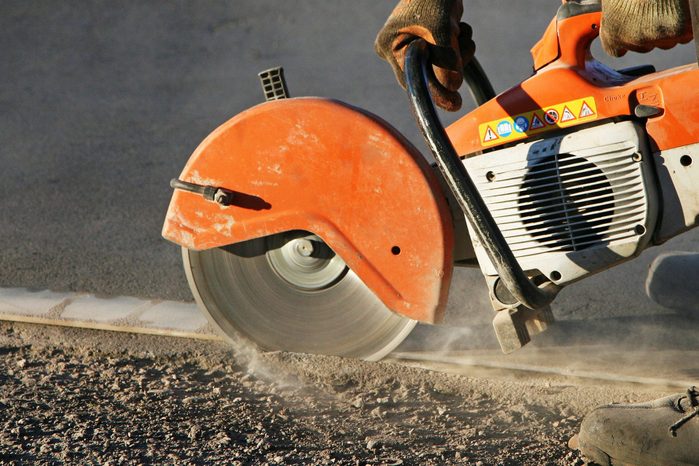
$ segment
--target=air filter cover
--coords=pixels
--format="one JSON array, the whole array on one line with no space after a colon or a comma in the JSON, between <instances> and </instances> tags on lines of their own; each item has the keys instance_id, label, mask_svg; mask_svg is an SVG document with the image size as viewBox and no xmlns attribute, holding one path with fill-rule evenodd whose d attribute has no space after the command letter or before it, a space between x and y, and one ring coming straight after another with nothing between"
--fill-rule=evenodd
<instances>
[{"instance_id":1,"label":"air filter cover","mask_svg":"<svg viewBox=\"0 0 699 466\"><path fill-rule=\"evenodd\" d=\"M654 228L657 214L657 196L651 178L652 165L642 128L631 121L601 125L538 141L527 143L466 159L464 163L501 231L524 270L537 270L560 284L570 282L604 269L634 256L646 246ZM482 247L475 240L474 245L479 262L486 275L497 275Z\"/></svg>"}]
</instances>

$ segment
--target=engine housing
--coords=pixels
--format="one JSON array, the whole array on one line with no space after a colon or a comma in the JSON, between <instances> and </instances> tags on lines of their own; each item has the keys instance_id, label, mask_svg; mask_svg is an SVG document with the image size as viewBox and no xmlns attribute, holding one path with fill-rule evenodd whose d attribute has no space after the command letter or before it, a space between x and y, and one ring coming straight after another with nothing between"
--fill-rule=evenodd
<instances>
[{"instance_id":1,"label":"engine housing","mask_svg":"<svg viewBox=\"0 0 699 466\"><path fill-rule=\"evenodd\" d=\"M533 275L539 272L560 285L570 283L629 259L640 253L648 244L654 232L659 203L654 180L653 165L645 134L641 126L632 121L604 124L506 148L465 159L464 164L520 265ZM486 276L496 276L497 272L469 226L478 262Z\"/></svg>"}]
</instances>

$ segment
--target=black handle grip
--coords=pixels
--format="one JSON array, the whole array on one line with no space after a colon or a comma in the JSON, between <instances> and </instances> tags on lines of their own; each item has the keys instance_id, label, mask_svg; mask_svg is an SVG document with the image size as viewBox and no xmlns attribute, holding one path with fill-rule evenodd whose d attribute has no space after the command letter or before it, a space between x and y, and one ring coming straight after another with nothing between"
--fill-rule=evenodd
<instances>
[{"instance_id":1,"label":"black handle grip","mask_svg":"<svg viewBox=\"0 0 699 466\"><path fill-rule=\"evenodd\" d=\"M468 87L471 95L477 105L481 105L490 100L496 96L495 92L483 69L477 59L475 57L465 65L463 70L464 80Z\"/></svg>"},{"instance_id":2,"label":"black handle grip","mask_svg":"<svg viewBox=\"0 0 699 466\"><path fill-rule=\"evenodd\" d=\"M521 268L510 248L496 224L491 214L450 141L438 117L428 89L429 73L433 73L432 66L428 66L429 51L425 40L416 40L408 46L405 61L406 84L413 114L427 144L434 156L437 164L446 182L477 235L501 279L514 298L524 305L532 309L540 309L551 303L561 288L551 282L540 288L531 281Z\"/></svg>"}]
</instances>

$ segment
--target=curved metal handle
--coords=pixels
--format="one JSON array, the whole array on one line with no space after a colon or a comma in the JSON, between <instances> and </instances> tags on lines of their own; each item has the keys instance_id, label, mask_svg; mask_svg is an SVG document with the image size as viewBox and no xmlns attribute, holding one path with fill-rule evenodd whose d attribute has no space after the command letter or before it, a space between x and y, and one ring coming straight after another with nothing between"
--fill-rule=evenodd
<instances>
[{"instance_id":1,"label":"curved metal handle","mask_svg":"<svg viewBox=\"0 0 699 466\"><path fill-rule=\"evenodd\" d=\"M463 69L464 81L468 87L471 95L476 105L481 105L494 98L496 95L491 83L477 59L474 56L471 61L465 65Z\"/></svg>"},{"instance_id":2,"label":"curved metal handle","mask_svg":"<svg viewBox=\"0 0 699 466\"><path fill-rule=\"evenodd\" d=\"M428 80L434 77L427 73L433 73L432 67L427 65L429 52L425 40L416 40L409 45L406 53L405 64L406 82L412 110L415 118L426 142L431 151L444 178L483 246L501 279L514 298L527 307L534 309L539 309L551 303L561 288L551 282L540 288L531 281L523 271L495 222L491 214L451 143L438 117L428 89Z\"/></svg>"}]
</instances>

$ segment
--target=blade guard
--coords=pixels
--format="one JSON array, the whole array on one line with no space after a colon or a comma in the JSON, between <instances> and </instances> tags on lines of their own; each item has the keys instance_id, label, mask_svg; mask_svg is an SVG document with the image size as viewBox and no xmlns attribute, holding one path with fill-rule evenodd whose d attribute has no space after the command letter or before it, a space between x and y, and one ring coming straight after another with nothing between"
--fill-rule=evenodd
<instances>
[{"instance_id":1,"label":"blade guard","mask_svg":"<svg viewBox=\"0 0 699 466\"><path fill-rule=\"evenodd\" d=\"M699 71L696 63L639 76L616 71L593 58L589 47L599 34L602 16L598 5L588 5L570 1L553 20L541 39L532 50L535 74L520 84L504 92L454 123L446 130L457 152L463 156L497 148L533 137L544 136L553 131L619 118L647 118L646 126L653 152L685 146L699 142L699 125L694 124L699 118Z\"/></svg>"},{"instance_id":2,"label":"blade guard","mask_svg":"<svg viewBox=\"0 0 699 466\"><path fill-rule=\"evenodd\" d=\"M424 158L396 131L375 116L340 102L316 98L298 98L264 103L242 113L225 123L204 140L191 157L180 177L181 181L223 188L233 193L231 205L223 206L190 192L176 191L171 201L162 233L165 238L189 249L200 250L214 248L292 230L307 230L320 236L391 310L412 319L432 323L439 321L443 315L452 273L453 228L450 212L438 182Z\"/></svg>"}]
</instances>

